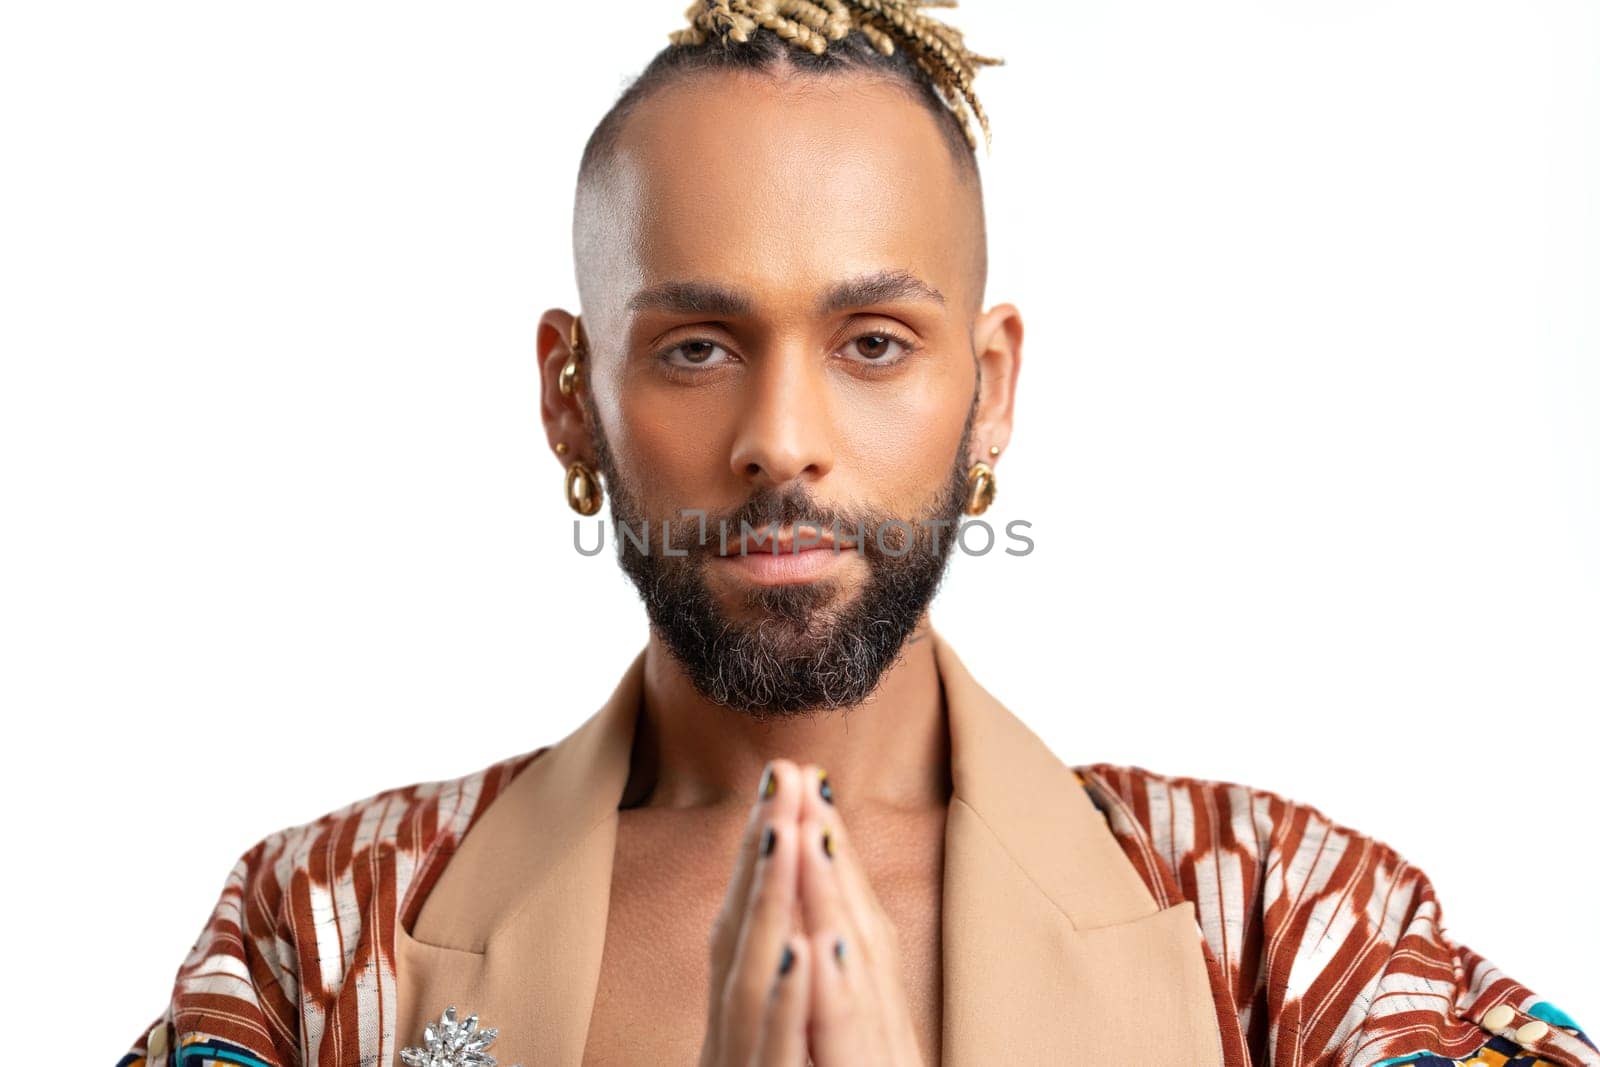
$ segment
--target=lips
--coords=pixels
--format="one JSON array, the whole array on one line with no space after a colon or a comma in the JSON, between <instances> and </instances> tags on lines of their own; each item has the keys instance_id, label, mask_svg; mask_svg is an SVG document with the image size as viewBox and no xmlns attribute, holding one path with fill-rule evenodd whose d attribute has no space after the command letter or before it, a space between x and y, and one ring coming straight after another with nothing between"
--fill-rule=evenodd
<instances>
[{"instance_id":1,"label":"lips","mask_svg":"<svg viewBox=\"0 0 1600 1067\"><path fill-rule=\"evenodd\" d=\"M729 543L726 551L718 554L725 556L751 555L758 553L772 555L797 554L816 550L837 551L851 547L848 541L837 541L830 526L801 522L780 527L774 536L770 525L743 532L737 540Z\"/></svg>"},{"instance_id":2,"label":"lips","mask_svg":"<svg viewBox=\"0 0 1600 1067\"><path fill-rule=\"evenodd\" d=\"M720 575L730 575L741 584L760 586L778 586L811 583L842 573L851 563L844 546L825 528L802 523L777 529L766 527L744 534L715 557L714 565Z\"/></svg>"}]
</instances>

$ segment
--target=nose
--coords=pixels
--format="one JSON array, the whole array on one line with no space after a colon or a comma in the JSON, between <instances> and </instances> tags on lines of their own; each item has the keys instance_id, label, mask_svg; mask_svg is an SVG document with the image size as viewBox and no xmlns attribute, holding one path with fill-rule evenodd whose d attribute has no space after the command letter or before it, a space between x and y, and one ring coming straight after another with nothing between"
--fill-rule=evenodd
<instances>
[{"instance_id":1,"label":"nose","mask_svg":"<svg viewBox=\"0 0 1600 1067\"><path fill-rule=\"evenodd\" d=\"M777 486L795 479L814 481L829 473L833 463L832 416L825 370L815 358L802 351L775 351L757 362L735 402L742 405L730 461L734 473L753 488Z\"/></svg>"}]
</instances>

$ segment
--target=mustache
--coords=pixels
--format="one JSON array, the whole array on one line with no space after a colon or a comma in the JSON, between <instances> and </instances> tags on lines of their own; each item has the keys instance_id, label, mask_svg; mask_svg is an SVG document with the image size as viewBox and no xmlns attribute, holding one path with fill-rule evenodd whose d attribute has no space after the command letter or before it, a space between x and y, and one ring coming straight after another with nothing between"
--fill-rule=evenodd
<instances>
[{"instance_id":1,"label":"mustache","mask_svg":"<svg viewBox=\"0 0 1600 1067\"><path fill-rule=\"evenodd\" d=\"M759 490L743 504L722 516L708 516L708 524L721 528L721 523L734 533L742 532L745 526L758 530L765 526L777 527L802 524L824 528L849 528L857 523L870 521L871 515L851 515L845 509L829 505L815 499L800 486L791 486L783 491L772 486Z\"/></svg>"},{"instance_id":2,"label":"mustache","mask_svg":"<svg viewBox=\"0 0 1600 1067\"><path fill-rule=\"evenodd\" d=\"M833 505L818 500L801 486L791 485L784 488L764 486L735 508L719 513L697 509L683 509L678 520L667 524L668 542L673 550L703 556L716 555L725 544L735 552L746 529L757 532L767 529L774 533L781 527L809 527L838 533L841 550L854 542L856 530L867 531L862 547L866 550L871 541L870 532L884 517L873 511ZM659 525L650 535L660 536Z\"/></svg>"}]
</instances>

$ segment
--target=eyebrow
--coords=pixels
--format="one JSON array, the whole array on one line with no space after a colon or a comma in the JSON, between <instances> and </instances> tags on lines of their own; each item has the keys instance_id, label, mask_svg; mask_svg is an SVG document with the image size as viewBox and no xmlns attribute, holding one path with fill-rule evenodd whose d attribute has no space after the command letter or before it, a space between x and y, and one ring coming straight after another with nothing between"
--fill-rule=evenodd
<instances>
[{"instance_id":1,"label":"eyebrow","mask_svg":"<svg viewBox=\"0 0 1600 1067\"><path fill-rule=\"evenodd\" d=\"M937 289L908 271L902 269L881 271L846 280L831 286L818 303L817 310L820 317L848 309L901 300L933 301L943 306L946 297Z\"/></svg>"},{"instance_id":2,"label":"eyebrow","mask_svg":"<svg viewBox=\"0 0 1600 1067\"><path fill-rule=\"evenodd\" d=\"M831 285L816 303L816 314L825 316L853 308L902 300L930 301L943 305L947 300L939 290L906 269L889 269L844 280ZM746 316L754 311L754 301L746 292L716 283L689 281L674 281L653 285L639 291L627 303L630 312L649 310L728 317Z\"/></svg>"},{"instance_id":3,"label":"eyebrow","mask_svg":"<svg viewBox=\"0 0 1600 1067\"><path fill-rule=\"evenodd\" d=\"M659 283L639 291L628 301L628 311L651 310L730 317L748 315L753 308L753 301L743 292L715 283L684 281Z\"/></svg>"}]
</instances>

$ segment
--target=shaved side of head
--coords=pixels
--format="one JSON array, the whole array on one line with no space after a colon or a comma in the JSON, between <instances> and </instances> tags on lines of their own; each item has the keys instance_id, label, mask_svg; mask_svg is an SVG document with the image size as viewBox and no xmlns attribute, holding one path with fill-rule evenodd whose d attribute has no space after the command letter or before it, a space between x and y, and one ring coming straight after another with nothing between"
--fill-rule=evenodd
<instances>
[{"instance_id":1,"label":"shaved side of head","mask_svg":"<svg viewBox=\"0 0 1600 1067\"><path fill-rule=\"evenodd\" d=\"M892 88L907 105L895 121L925 124L944 152L919 152L920 158L862 158L861 166L877 168L884 182L897 181L906 171L943 165L956 188L964 192L955 215L948 219L952 251L963 250L969 259L974 307L981 302L987 275L987 245L981 180L971 132L948 103L947 92L902 48L885 55L866 36L854 31L818 53L799 48L769 31L759 30L740 43L711 41L698 45L675 44L662 50L622 94L592 132L580 162L574 208L573 252L581 306L598 331L611 318L613 290L628 272L626 249L616 247L629 229L627 214L639 207L640 167L625 164L645 146L664 150L648 154L650 167L670 159L674 165L696 166L694 159L672 157L670 146L673 126L712 119L704 109L715 108L714 120L727 128L763 122L761 110L752 105L758 81L784 90L787 109L802 110L811 122L824 125L852 108L852 100L866 88ZM751 182L747 196L761 196L760 183ZM789 224L807 225L802 217Z\"/></svg>"}]
</instances>

